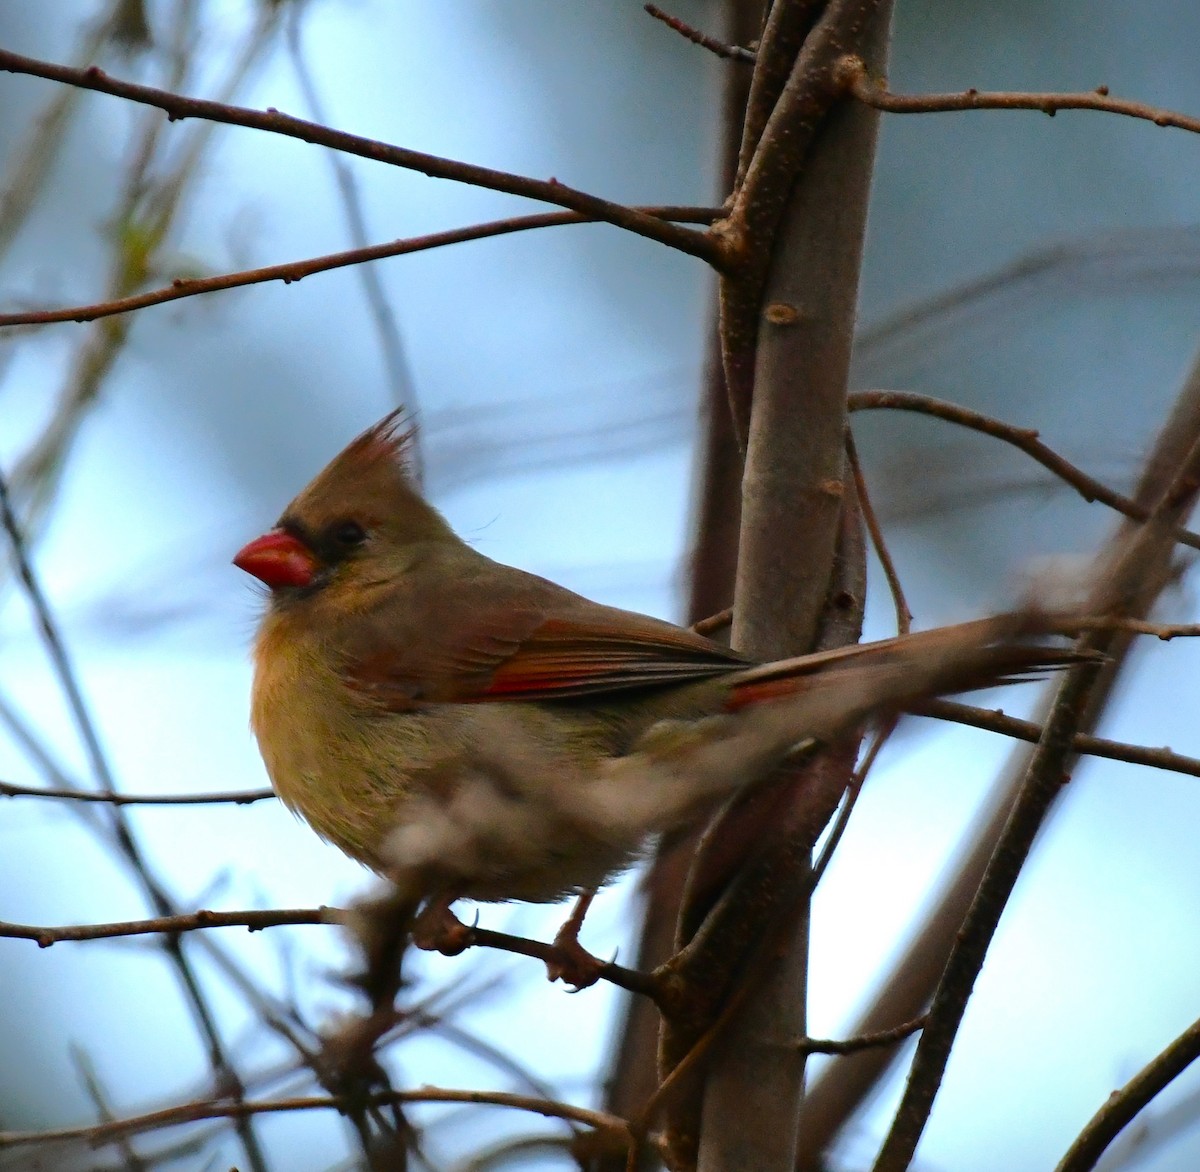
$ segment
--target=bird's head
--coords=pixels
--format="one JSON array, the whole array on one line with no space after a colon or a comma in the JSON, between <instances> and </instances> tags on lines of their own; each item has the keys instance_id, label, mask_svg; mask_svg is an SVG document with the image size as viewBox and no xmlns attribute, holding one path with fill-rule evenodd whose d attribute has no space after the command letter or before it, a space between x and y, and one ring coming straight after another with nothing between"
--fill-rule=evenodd
<instances>
[{"instance_id":1,"label":"bird's head","mask_svg":"<svg viewBox=\"0 0 1200 1172\"><path fill-rule=\"evenodd\" d=\"M411 482L408 452L413 433L397 409L350 443L288 506L273 529L245 545L233 559L234 564L271 588L273 598L282 601L303 597L338 583L352 589L393 578L413 549L429 542L459 541L442 517L423 500Z\"/></svg>"}]
</instances>

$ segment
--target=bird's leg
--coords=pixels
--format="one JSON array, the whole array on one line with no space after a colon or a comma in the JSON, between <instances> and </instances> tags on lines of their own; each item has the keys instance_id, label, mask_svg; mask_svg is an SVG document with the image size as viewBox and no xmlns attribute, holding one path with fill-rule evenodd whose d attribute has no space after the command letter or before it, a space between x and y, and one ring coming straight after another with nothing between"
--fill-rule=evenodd
<instances>
[{"instance_id":1,"label":"bird's leg","mask_svg":"<svg viewBox=\"0 0 1200 1172\"><path fill-rule=\"evenodd\" d=\"M560 979L574 987L578 991L593 984L599 979L601 962L580 944L578 935L596 892L595 887L581 892L577 898L570 914L557 933L553 941L557 956L547 962L547 973L550 981Z\"/></svg>"},{"instance_id":2,"label":"bird's leg","mask_svg":"<svg viewBox=\"0 0 1200 1172\"><path fill-rule=\"evenodd\" d=\"M453 914L450 906L458 896L444 893L427 901L415 918L412 931L413 943L422 950L439 952L447 956L457 955L464 951L470 942L470 929Z\"/></svg>"}]
</instances>

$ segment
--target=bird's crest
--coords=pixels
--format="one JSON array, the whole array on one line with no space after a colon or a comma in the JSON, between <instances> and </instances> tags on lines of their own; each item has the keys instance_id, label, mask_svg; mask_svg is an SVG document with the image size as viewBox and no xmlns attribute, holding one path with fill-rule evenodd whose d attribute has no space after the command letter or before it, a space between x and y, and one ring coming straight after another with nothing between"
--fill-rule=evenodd
<instances>
[{"instance_id":1,"label":"bird's crest","mask_svg":"<svg viewBox=\"0 0 1200 1172\"><path fill-rule=\"evenodd\" d=\"M398 540L414 540L451 533L442 518L421 496L413 478L412 445L415 433L402 408L396 409L351 441L290 505L285 515L299 521L310 532L319 533L325 526L352 519L368 529L387 529Z\"/></svg>"},{"instance_id":2,"label":"bird's crest","mask_svg":"<svg viewBox=\"0 0 1200 1172\"><path fill-rule=\"evenodd\" d=\"M411 479L412 467L411 452L416 429L407 418L405 408L399 406L353 440L336 459L337 463L345 462L361 471L367 464L386 463L399 468L406 478Z\"/></svg>"}]
</instances>

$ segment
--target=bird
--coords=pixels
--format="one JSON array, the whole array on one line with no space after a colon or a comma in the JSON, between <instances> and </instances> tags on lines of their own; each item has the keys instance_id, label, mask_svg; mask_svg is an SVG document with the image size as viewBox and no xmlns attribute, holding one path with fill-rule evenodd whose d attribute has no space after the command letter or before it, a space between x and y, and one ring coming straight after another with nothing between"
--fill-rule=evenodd
<instances>
[{"instance_id":1,"label":"bird","mask_svg":"<svg viewBox=\"0 0 1200 1172\"><path fill-rule=\"evenodd\" d=\"M658 618L597 603L537 575L494 561L461 539L418 491L410 468L413 434L402 411L393 412L358 436L289 503L274 527L242 548L232 561L268 588L254 645L251 725L275 791L319 835L429 908L446 912L456 899L545 903L596 889L629 866L655 836L680 828L772 771L799 748L827 742L927 696L1015 679L1069 662L1068 654L1036 641L1048 625L1031 610L768 664L756 664L717 641Z\"/></svg>"}]
</instances>

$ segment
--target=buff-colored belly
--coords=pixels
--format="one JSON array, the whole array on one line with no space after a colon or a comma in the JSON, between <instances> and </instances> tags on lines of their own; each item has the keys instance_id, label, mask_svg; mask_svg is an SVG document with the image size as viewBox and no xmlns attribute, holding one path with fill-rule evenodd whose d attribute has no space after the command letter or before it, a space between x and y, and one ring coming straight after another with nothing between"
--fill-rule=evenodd
<instances>
[{"instance_id":1,"label":"buff-colored belly","mask_svg":"<svg viewBox=\"0 0 1200 1172\"><path fill-rule=\"evenodd\" d=\"M483 900L549 901L580 888L599 885L629 862L640 844L596 835L586 816L574 817L572 794L561 787L579 779L575 763L557 762L549 717L544 730L531 707L522 705L522 720L508 724L527 730L527 744L497 745L497 718L503 705L434 705L404 714L381 710L345 684L317 655L271 653L269 627L258 645L251 722L275 790L286 805L306 820L316 833L367 866L415 888L420 896L442 891Z\"/></svg>"}]
</instances>

